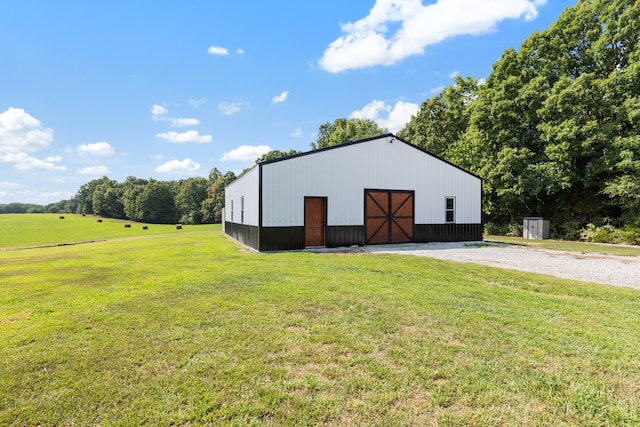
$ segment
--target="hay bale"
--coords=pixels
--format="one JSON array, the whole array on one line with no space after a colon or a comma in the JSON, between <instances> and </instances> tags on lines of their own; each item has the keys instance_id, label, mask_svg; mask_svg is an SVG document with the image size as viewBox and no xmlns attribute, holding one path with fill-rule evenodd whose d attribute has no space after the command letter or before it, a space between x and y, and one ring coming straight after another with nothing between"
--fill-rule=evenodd
<instances>
[{"instance_id":1,"label":"hay bale","mask_svg":"<svg viewBox=\"0 0 640 427\"><path fill-rule=\"evenodd\" d=\"M127 223L123 225L125 226L123 227L127 228L131 228L131 224Z\"/></svg>"},{"instance_id":2,"label":"hay bale","mask_svg":"<svg viewBox=\"0 0 640 427\"><path fill-rule=\"evenodd\" d=\"M147 227L149 226L146 225L142 226L143 231L144 230L147 230L149 228Z\"/></svg>"},{"instance_id":3,"label":"hay bale","mask_svg":"<svg viewBox=\"0 0 640 427\"><path fill-rule=\"evenodd\" d=\"M176 228L177 230L181 230L182 228L182 224L176 224Z\"/></svg>"},{"instance_id":4,"label":"hay bale","mask_svg":"<svg viewBox=\"0 0 640 427\"><path fill-rule=\"evenodd\" d=\"M102 223L102 219L97 219L98 224L99 223Z\"/></svg>"}]
</instances>

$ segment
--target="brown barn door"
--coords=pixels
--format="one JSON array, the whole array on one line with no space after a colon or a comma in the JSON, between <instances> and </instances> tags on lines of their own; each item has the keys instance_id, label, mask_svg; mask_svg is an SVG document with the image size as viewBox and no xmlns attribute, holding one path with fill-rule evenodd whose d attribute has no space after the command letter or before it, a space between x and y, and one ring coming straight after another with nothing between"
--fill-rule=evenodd
<instances>
[{"instance_id":1,"label":"brown barn door","mask_svg":"<svg viewBox=\"0 0 640 427\"><path fill-rule=\"evenodd\" d=\"M413 241L414 209L414 192L408 191L365 190L365 227L367 243L372 244L397 243L404 243Z\"/></svg>"},{"instance_id":2,"label":"brown barn door","mask_svg":"<svg viewBox=\"0 0 640 427\"><path fill-rule=\"evenodd\" d=\"M325 246L326 207L326 198L318 197L305 197L305 246Z\"/></svg>"}]
</instances>

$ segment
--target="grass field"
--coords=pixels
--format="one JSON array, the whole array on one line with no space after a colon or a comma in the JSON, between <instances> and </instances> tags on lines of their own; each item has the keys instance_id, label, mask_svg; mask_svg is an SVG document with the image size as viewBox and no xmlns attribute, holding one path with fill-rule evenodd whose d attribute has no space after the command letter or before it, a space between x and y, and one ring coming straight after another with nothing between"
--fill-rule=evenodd
<instances>
[{"instance_id":1,"label":"grass field","mask_svg":"<svg viewBox=\"0 0 640 427\"><path fill-rule=\"evenodd\" d=\"M488 241L513 245L520 245L534 248L585 253L597 253L620 256L640 256L640 246L621 245L594 243L589 243L574 241L550 240L535 240L525 239L518 237L511 237L486 235L483 240Z\"/></svg>"},{"instance_id":2,"label":"grass field","mask_svg":"<svg viewBox=\"0 0 640 427\"><path fill-rule=\"evenodd\" d=\"M638 425L640 421L640 292L629 289L594 285L513 271L407 256L388 255L295 253L259 254L244 252L223 236L218 226L191 227L181 231L113 238L97 243L0 252L0 425L459 425ZM47 230L67 225L58 219ZM75 240L94 240L94 235Z\"/></svg>"},{"instance_id":3,"label":"grass field","mask_svg":"<svg viewBox=\"0 0 640 427\"><path fill-rule=\"evenodd\" d=\"M203 225L196 228L192 226L183 226L183 230L176 230L175 224L170 225L156 224L145 224L128 221L70 214L0 214L0 248L30 247L40 245L52 245L118 238L173 233L183 233L197 230L212 229L213 225ZM131 224L130 228L125 228L125 224ZM147 229L142 228L146 225Z\"/></svg>"}]
</instances>

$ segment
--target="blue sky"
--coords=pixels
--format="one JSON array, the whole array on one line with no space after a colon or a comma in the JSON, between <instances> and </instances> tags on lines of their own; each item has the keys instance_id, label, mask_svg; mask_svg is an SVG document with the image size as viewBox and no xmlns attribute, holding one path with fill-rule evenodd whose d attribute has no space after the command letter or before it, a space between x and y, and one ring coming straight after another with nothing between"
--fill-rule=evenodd
<instances>
[{"instance_id":1,"label":"blue sky","mask_svg":"<svg viewBox=\"0 0 640 427\"><path fill-rule=\"evenodd\" d=\"M504 50L517 47L534 30L545 30L573 0L367 0L307 2L295 1L119 1L98 2L23 0L3 3L0 24L0 203L20 202L45 204L73 197L81 185L104 175L121 182L128 176L172 180L207 175L212 168L239 173L268 149L308 151L320 125L340 117L371 118L394 133L402 128L423 101L435 95L457 75L485 78Z\"/></svg>"}]
</instances>

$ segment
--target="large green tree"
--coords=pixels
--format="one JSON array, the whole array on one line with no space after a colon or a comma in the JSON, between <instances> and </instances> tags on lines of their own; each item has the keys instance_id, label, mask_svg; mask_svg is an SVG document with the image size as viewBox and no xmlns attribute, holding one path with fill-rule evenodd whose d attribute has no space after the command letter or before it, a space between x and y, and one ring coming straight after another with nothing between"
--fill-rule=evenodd
<instances>
[{"instance_id":1,"label":"large green tree","mask_svg":"<svg viewBox=\"0 0 640 427\"><path fill-rule=\"evenodd\" d=\"M92 180L87 183L82 185L72 200L76 204L78 213L91 214L95 213L94 210L93 203L94 193L97 187L103 184L110 186L112 182L108 177L104 176L101 178Z\"/></svg>"},{"instance_id":2,"label":"large green tree","mask_svg":"<svg viewBox=\"0 0 640 427\"><path fill-rule=\"evenodd\" d=\"M202 207L203 202L207 197L207 192L208 184L207 179L200 177L195 178L190 178L181 183L180 189L175 198L175 204L180 216L180 222L188 224L198 224L202 223L204 217Z\"/></svg>"},{"instance_id":3,"label":"large green tree","mask_svg":"<svg viewBox=\"0 0 640 427\"><path fill-rule=\"evenodd\" d=\"M212 223L218 223L222 222L222 211L225 205L224 191L227 185L234 181L236 177L234 173L230 171L222 175L217 173L217 178L209 185L207 198L203 204L204 218L205 222Z\"/></svg>"},{"instance_id":4,"label":"large green tree","mask_svg":"<svg viewBox=\"0 0 640 427\"><path fill-rule=\"evenodd\" d=\"M315 142L310 143L312 150L338 145L346 142L358 140L376 136L387 133L388 131L369 119L353 119L339 118L332 123L326 122L319 127L318 136Z\"/></svg>"},{"instance_id":5,"label":"large green tree","mask_svg":"<svg viewBox=\"0 0 640 427\"><path fill-rule=\"evenodd\" d=\"M151 223L174 223L178 221L179 217L179 213L175 206L175 197L176 193L174 185L167 181L158 181L151 179L137 198L137 207L141 221Z\"/></svg>"},{"instance_id":6,"label":"large green tree","mask_svg":"<svg viewBox=\"0 0 640 427\"><path fill-rule=\"evenodd\" d=\"M483 177L485 220L501 223L520 222L522 216L536 214L551 218L556 224L571 223L580 225L604 217L613 217L629 222L638 221L640 209L640 48L640 3L627 0L583 0L565 10L548 30L532 33L518 50L508 49L495 64L485 83L473 88L473 81L467 79L469 90L465 90L460 79L443 93L424 103L421 110L399 135Z\"/></svg>"},{"instance_id":7,"label":"large green tree","mask_svg":"<svg viewBox=\"0 0 640 427\"><path fill-rule=\"evenodd\" d=\"M435 155L446 158L450 157L449 148L461 139L467 130L474 101L477 97L478 89L478 83L476 79L464 78L457 76L453 85L449 86L435 96L423 102L420 109L398 134L399 137L418 146Z\"/></svg>"},{"instance_id":8,"label":"large green tree","mask_svg":"<svg viewBox=\"0 0 640 427\"><path fill-rule=\"evenodd\" d=\"M122 189L117 181L108 179L106 180L103 179L94 189L92 199L92 205L93 213L106 217L117 218L124 218L125 216L122 200Z\"/></svg>"},{"instance_id":9,"label":"large green tree","mask_svg":"<svg viewBox=\"0 0 640 427\"><path fill-rule=\"evenodd\" d=\"M130 176L121 184L122 192L122 199L124 211L127 218L136 221L141 221L143 217L143 213L138 204L138 198L145 188L148 183L148 180L138 178Z\"/></svg>"},{"instance_id":10,"label":"large green tree","mask_svg":"<svg viewBox=\"0 0 640 427\"><path fill-rule=\"evenodd\" d=\"M504 74L496 73L488 81L486 93L480 99L476 124L482 135L494 137L499 159L501 153L514 152L514 160L503 166L500 161L485 167L485 173L494 188L495 203L504 205L503 212L526 214L535 209L546 216L555 217L560 221L586 222L602 216L633 216L638 210L628 188L637 186L639 173L637 144L638 124L633 119L638 103L638 40L640 33L640 5L636 2L612 0L606 1L583 1L565 10L556 22L545 32L532 34L512 60L503 58L497 65ZM506 124L500 119L490 125L489 120L497 117L488 111L497 111L518 120ZM509 98L501 96L510 89L515 92ZM497 132L488 132L497 124L501 125ZM514 178L506 180L503 172L508 173Z\"/></svg>"},{"instance_id":11,"label":"large green tree","mask_svg":"<svg viewBox=\"0 0 640 427\"><path fill-rule=\"evenodd\" d=\"M292 149L293 150L283 152L279 150L272 150L264 154L256 160L256 163L265 162L263 161L273 160L281 158L290 156L301 153L300 151Z\"/></svg>"}]
</instances>

